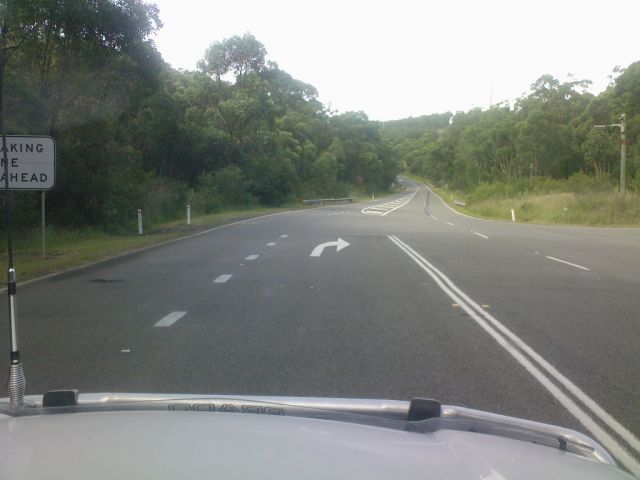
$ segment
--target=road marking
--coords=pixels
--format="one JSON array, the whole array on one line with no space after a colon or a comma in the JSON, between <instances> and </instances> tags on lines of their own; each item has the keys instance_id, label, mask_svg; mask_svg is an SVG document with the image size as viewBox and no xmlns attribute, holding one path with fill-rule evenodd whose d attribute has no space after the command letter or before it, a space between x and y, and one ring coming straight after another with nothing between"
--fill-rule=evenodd
<instances>
[{"instance_id":1,"label":"road marking","mask_svg":"<svg viewBox=\"0 0 640 480\"><path fill-rule=\"evenodd\" d=\"M491 221L484 219L480 218L471 216L460 212L455 209L449 205L435 192L429 187L427 185L423 184L421 185L425 185L432 194L447 208L452 211L452 212L465 217L476 220L485 221Z\"/></svg>"},{"instance_id":2,"label":"road marking","mask_svg":"<svg viewBox=\"0 0 640 480\"><path fill-rule=\"evenodd\" d=\"M282 234L284 235L280 235L280 238L288 238L288 235L286 234Z\"/></svg>"},{"instance_id":3,"label":"road marking","mask_svg":"<svg viewBox=\"0 0 640 480\"><path fill-rule=\"evenodd\" d=\"M167 315L157 322L153 327L168 327L172 325L176 322L181 318L186 315L187 311L176 311Z\"/></svg>"},{"instance_id":4,"label":"road marking","mask_svg":"<svg viewBox=\"0 0 640 480\"><path fill-rule=\"evenodd\" d=\"M621 424L585 393L528 345L458 288L451 280L409 246L394 236L387 236L434 280L439 287L454 301L459 304L466 313L501 346L509 353L575 417L606 448L628 469L635 475L640 474L640 464L617 440L594 421L588 413L544 374L541 369L562 385L597 418L623 439L636 453L640 453L640 440Z\"/></svg>"},{"instance_id":5,"label":"road marking","mask_svg":"<svg viewBox=\"0 0 640 480\"><path fill-rule=\"evenodd\" d=\"M325 248L329 247L336 246L336 253L350 245L349 243L345 241L340 238L336 241L326 242L318 245L314 248L310 255L312 257L320 257L322 254Z\"/></svg>"},{"instance_id":6,"label":"road marking","mask_svg":"<svg viewBox=\"0 0 640 480\"><path fill-rule=\"evenodd\" d=\"M258 254L253 254L246 257L245 260L250 261L256 260L259 256Z\"/></svg>"},{"instance_id":7,"label":"road marking","mask_svg":"<svg viewBox=\"0 0 640 480\"><path fill-rule=\"evenodd\" d=\"M573 263L563 260L550 256L546 256L546 258L554 261L569 265L586 271L590 271L590 269L586 267Z\"/></svg>"},{"instance_id":8,"label":"road marking","mask_svg":"<svg viewBox=\"0 0 640 480\"><path fill-rule=\"evenodd\" d=\"M120 352L123 353L130 353L131 350L129 349L121 349Z\"/></svg>"},{"instance_id":9,"label":"road marking","mask_svg":"<svg viewBox=\"0 0 640 480\"><path fill-rule=\"evenodd\" d=\"M481 233L473 231L470 232L475 235L476 235L485 239L489 239L489 237Z\"/></svg>"},{"instance_id":10,"label":"road marking","mask_svg":"<svg viewBox=\"0 0 640 480\"><path fill-rule=\"evenodd\" d=\"M93 266L112 261L117 258L122 258L137 254L141 252L154 249L178 242L205 235L215 231L243 224L248 224L253 225L257 223L255 221L270 217L282 215L296 215L305 214L307 210L314 210L327 208L323 206L305 208L262 215L217 226L199 232L173 239L164 241L111 256L105 259L94 261L62 271L44 275L28 280L17 282L19 287L49 279L58 277L63 273L67 274L73 271L81 271ZM0 293L6 292L6 287L0 287Z\"/></svg>"},{"instance_id":11,"label":"road marking","mask_svg":"<svg viewBox=\"0 0 640 480\"><path fill-rule=\"evenodd\" d=\"M412 200L417 193L419 189L417 188L412 194L408 194L396 200L368 207L363 208L360 213L366 214L384 216L404 206Z\"/></svg>"},{"instance_id":12,"label":"road marking","mask_svg":"<svg viewBox=\"0 0 640 480\"><path fill-rule=\"evenodd\" d=\"M446 224L450 226L454 226L454 224L450 222L447 221Z\"/></svg>"},{"instance_id":13,"label":"road marking","mask_svg":"<svg viewBox=\"0 0 640 480\"><path fill-rule=\"evenodd\" d=\"M218 276L214 281L214 283L224 283L228 281L232 276L232 274L225 274Z\"/></svg>"},{"instance_id":14,"label":"road marking","mask_svg":"<svg viewBox=\"0 0 640 480\"><path fill-rule=\"evenodd\" d=\"M269 247L274 246L276 245L276 242L270 242L265 245L267 246L271 246Z\"/></svg>"},{"instance_id":15,"label":"road marking","mask_svg":"<svg viewBox=\"0 0 640 480\"><path fill-rule=\"evenodd\" d=\"M431 217L435 220L439 220L439 218L435 216L432 215Z\"/></svg>"}]
</instances>

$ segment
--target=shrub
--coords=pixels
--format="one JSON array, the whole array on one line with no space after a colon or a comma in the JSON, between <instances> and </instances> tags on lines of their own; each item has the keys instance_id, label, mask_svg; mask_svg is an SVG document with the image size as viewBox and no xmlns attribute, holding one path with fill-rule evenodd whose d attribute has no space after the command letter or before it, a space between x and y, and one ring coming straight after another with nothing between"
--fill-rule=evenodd
<instances>
[{"instance_id":1,"label":"shrub","mask_svg":"<svg viewBox=\"0 0 640 480\"><path fill-rule=\"evenodd\" d=\"M615 188L611 177L607 175L601 175L591 176L581 172L578 172L571 176L567 181L567 190L577 193L604 192L611 191Z\"/></svg>"},{"instance_id":2,"label":"shrub","mask_svg":"<svg viewBox=\"0 0 640 480\"><path fill-rule=\"evenodd\" d=\"M145 182L143 205L142 206L145 222L152 223L159 223L183 215L188 201L188 191L185 185L181 182L161 177L149 176L147 182Z\"/></svg>"},{"instance_id":3,"label":"shrub","mask_svg":"<svg viewBox=\"0 0 640 480\"><path fill-rule=\"evenodd\" d=\"M230 165L214 173L212 180L213 184L219 193L222 204L226 206L242 206L246 207L255 202L253 198L248 191L248 184L240 168L236 165Z\"/></svg>"},{"instance_id":4,"label":"shrub","mask_svg":"<svg viewBox=\"0 0 640 480\"><path fill-rule=\"evenodd\" d=\"M190 203L195 211L201 211L205 213L214 213L218 211L222 208L222 199L219 191L214 173L210 172L201 175L198 180L198 188L191 193Z\"/></svg>"}]
</instances>

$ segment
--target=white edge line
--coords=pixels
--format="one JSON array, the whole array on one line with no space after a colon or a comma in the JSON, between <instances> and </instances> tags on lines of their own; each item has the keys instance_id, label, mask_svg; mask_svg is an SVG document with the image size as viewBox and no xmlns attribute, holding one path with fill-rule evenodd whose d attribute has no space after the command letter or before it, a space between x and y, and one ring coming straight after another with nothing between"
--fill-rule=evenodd
<instances>
[{"instance_id":1,"label":"white edge line","mask_svg":"<svg viewBox=\"0 0 640 480\"><path fill-rule=\"evenodd\" d=\"M469 231L473 234L476 235L485 239L489 239L489 237L488 236L478 232L474 231Z\"/></svg>"},{"instance_id":2,"label":"white edge line","mask_svg":"<svg viewBox=\"0 0 640 480\"><path fill-rule=\"evenodd\" d=\"M479 220L487 222L493 220L484 219L476 217L471 216L460 212L456 210L447 204L436 192L432 190L432 188L425 184L416 180L408 179L415 183L423 186L428 190L447 208L453 212L459 215L475 220Z\"/></svg>"},{"instance_id":3,"label":"white edge line","mask_svg":"<svg viewBox=\"0 0 640 480\"><path fill-rule=\"evenodd\" d=\"M476 217L471 216L460 212L456 210L445 202L438 194L428 187L427 187L440 201L444 206L453 212L457 214L473 220L492 221L490 220L484 219Z\"/></svg>"},{"instance_id":4,"label":"white edge line","mask_svg":"<svg viewBox=\"0 0 640 480\"><path fill-rule=\"evenodd\" d=\"M186 315L187 311L176 311L172 312L164 317L155 324L154 327L168 327L172 325L185 315Z\"/></svg>"},{"instance_id":5,"label":"white edge line","mask_svg":"<svg viewBox=\"0 0 640 480\"><path fill-rule=\"evenodd\" d=\"M640 464L612 437L598 425L570 398L557 387L525 357L512 346L495 330L482 319L465 303L460 299L463 298L473 305L499 330L514 342L545 370L563 385L580 400L602 421L618 434L636 451L640 451L640 441L628 430L623 426L593 400L530 347L487 312L481 308L463 292L447 277L412 249L394 236L388 236L392 241L430 275L442 290L457 303L486 331L502 346L510 353L571 413L631 471L636 475L640 474ZM462 295L459 297L449 290L430 268L436 272L452 287Z\"/></svg>"},{"instance_id":6,"label":"white edge line","mask_svg":"<svg viewBox=\"0 0 640 480\"><path fill-rule=\"evenodd\" d=\"M83 270L104 263L148 250L207 234L213 231L249 222L255 220L278 215L291 214L327 207L318 207L290 210L257 216L217 226L185 236L180 237L120 253L85 264L76 266L56 272L54 272L38 277L16 283L20 287L46 280L61 275ZM5 292L7 287L0 287L0 293Z\"/></svg>"},{"instance_id":7,"label":"white edge line","mask_svg":"<svg viewBox=\"0 0 640 480\"><path fill-rule=\"evenodd\" d=\"M432 193L443 205L454 213L470 219L477 220L485 222L496 222L496 220L486 219L478 217L471 216L460 212L455 209L449 205L430 187L427 184L405 177L412 182L418 185L422 185ZM509 221L508 223L513 223Z\"/></svg>"},{"instance_id":8,"label":"white edge line","mask_svg":"<svg viewBox=\"0 0 640 480\"><path fill-rule=\"evenodd\" d=\"M563 260L550 256L546 256L546 258L554 261L569 265L586 271L590 271L590 269L586 267L576 264Z\"/></svg>"},{"instance_id":9,"label":"white edge line","mask_svg":"<svg viewBox=\"0 0 640 480\"><path fill-rule=\"evenodd\" d=\"M550 227L563 227L567 225L559 224L547 224L525 223L515 223L510 220L502 219L489 219L468 215L458 211L449 205L427 184L407 177L403 177L412 182L420 186L422 186L431 191L436 198L438 198L443 205L454 213L470 219L484 222L493 223L515 225L531 228ZM571 225L571 228L582 228L586 229L595 228L601 228L599 227L593 227L577 225ZM638 230L638 227L628 226L624 227L618 227L616 228L633 229Z\"/></svg>"}]
</instances>

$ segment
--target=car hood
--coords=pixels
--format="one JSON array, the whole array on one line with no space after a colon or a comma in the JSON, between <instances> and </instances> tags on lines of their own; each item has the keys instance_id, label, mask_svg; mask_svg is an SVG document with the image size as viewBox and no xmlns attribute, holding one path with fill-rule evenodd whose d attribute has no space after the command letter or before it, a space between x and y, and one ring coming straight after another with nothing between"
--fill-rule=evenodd
<instances>
[{"instance_id":1,"label":"car hood","mask_svg":"<svg viewBox=\"0 0 640 480\"><path fill-rule=\"evenodd\" d=\"M448 430L420 433L353 423L312 418L215 412L102 411L13 417L0 415L0 451L3 457L0 467L0 478L25 479L53 478L76 479L134 479L273 478L322 478L485 479L609 479L632 478L614 467L567 452L527 442L478 433Z\"/></svg>"}]
</instances>

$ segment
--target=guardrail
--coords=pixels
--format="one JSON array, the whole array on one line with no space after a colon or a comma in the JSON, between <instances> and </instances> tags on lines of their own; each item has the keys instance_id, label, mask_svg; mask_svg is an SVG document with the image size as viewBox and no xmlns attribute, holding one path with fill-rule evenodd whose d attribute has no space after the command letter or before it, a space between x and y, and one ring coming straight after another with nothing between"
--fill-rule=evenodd
<instances>
[{"instance_id":1,"label":"guardrail","mask_svg":"<svg viewBox=\"0 0 640 480\"><path fill-rule=\"evenodd\" d=\"M307 199L303 200L303 204L308 205L335 205L353 203L353 197L348 197L344 198L318 199Z\"/></svg>"}]
</instances>

